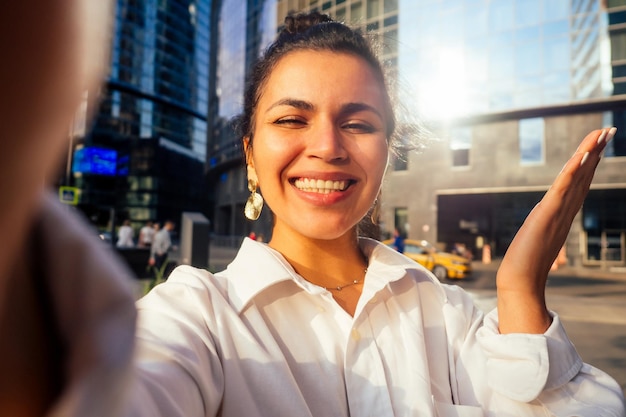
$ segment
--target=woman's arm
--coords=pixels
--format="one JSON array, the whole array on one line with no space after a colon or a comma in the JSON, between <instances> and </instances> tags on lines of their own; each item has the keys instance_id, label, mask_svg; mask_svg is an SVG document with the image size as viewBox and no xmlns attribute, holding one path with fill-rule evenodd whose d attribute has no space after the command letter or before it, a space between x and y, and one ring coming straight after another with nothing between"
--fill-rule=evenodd
<instances>
[{"instance_id":1,"label":"woman's arm","mask_svg":"<svg viewBox=\"0 0 626 417\"><path fill-rule=\"evenodd\" d=\"M38 415L51 404L59 392L57 366L48 366L62 360L52 348L60 336L45 325L47 317L43 312L41 300L42 277L31 269L37 263L31 256L30 238L37 217L45 184L56 175L61 156L67 151L68 135L73 116L80 104L85 91L91 91L90 97L95 97L105 69L105 62L110 41L108 32L112 9L111 0L22 0L4 2L0 14L0 49L4 63L0 67L0 125L3 129L0 144L0 188L3 196L0 200L0 226L4 243L0 255L0 385L0 415Z\"/></svg>"},{"instance_id":2,"label":"woman's arm","mask_svg":"<svg viewBox=\"0 0 626 417\"><path fill-rule=\"evenodd\" d=\"M528 216L509 247L498 271L496 281L497 285L499 330L502 334L513 333L542 333L549 327L551 320L545 301L545 289L548 273L553 262L564 243L574 218L580 209L587 194L602 152L615 133L615 128L592 131L586 136L574 154L566 164L540 202Z\"/></svg>"}]
</instances>

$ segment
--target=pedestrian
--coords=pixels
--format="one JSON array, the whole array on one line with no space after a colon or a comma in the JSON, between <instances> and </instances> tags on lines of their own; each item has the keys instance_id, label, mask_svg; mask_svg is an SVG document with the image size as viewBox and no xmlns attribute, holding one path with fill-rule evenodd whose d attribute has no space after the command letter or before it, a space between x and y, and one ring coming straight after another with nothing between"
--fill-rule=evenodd
<instances>
[{"instance_id":1,"label":"pedestrian","mask_svg":"<svg viewBox=\"0 0 626 417\"><path fill-rule=\"evenodd\" d=\"M155 235L153 243L151 247L151 255L149 259L149 265L160 271L163 265L166 261L168 257L168 253L172 246L170 233L174 230L175 226L173 222L168 220L164 224L163 228L158 231Z\"/></svg>"},{"instance_id":2,"label":"pedestrian","mask_svg":"<svg viewBox=\"0 0 626 417\"><path fill-rule=\"evenodd\" d=\"M404 253L405 247L405 240L403 234L398 230L399 229L395 227L393 237L394 235L393 246L398 252L403 253Z\"/></svg>"},{"instance_id":3,"label":"pedestrian","mask_svg":"<svg viewBox=\"0 0 626 417\"><path fill-rule=\"evenodd\" d=\"M138 241L138 246L144 248L150 248L152 244L156 231L152 221L147 221L143 227L140 230Z\"/></svg>"},{"instance_id":4,"label":"pedestrian","mask_svg":"<svg viewBox=\"0 0 626 417\"><path fill-rule=\"evenodd\" d=\"M118 239L116 245L119 248L134 248L134 231L129 220L125 220L121 226L118 231Z\"/></svg>"},{"instance_id":5,"label":"pedestrian","mask_svg":"<svg viewBox=\"0 0 626 417\"><path fill-rule=\"evenodd\" d=\"M28 269L42 240L39 227L33 237L25 224L20 234L35 252L19 252L18 277L8 268L2 269L2 284L20 289L0 309L4 316L21 320L0 320L16 336L0 340L5 350L45 365L42 369L0 353L0 369L10 391L0 391L8 415L119 416L381 416L624 415L624 400L621 388L608 375L582 362L566 335L557 314L546 309L544 294L547 274L586 195L601 153L616 130L603 129L590 132L516 235L500 265L497 279L499 308L483 316L469 295L456 286L442 285L431 273L380 242L357 236L357 226L378 198L395 124L381 66L361 34L323 14L289 15L279 36L253 68L240 125L251 194L246 212L256 218L266 203L275 215L271 237L267 244L245 238L234 262L218 274L184 265L137 303L137 323L114 275L107 282L101 279L102 270L121 273L101 245L88 244L86 229L52 203L43 204L43 214L52 228L63 218L70 236L86 245L64 258L40 256L55 267L58 261L82 269L81 281L43 268L44 276ZM27 40L46 41L45 35L64 42L32 51L18 43L20 52L54 57L36 75L52 81L59 73L70 87L81 80L60 71L81 58L82 44L71 43L79 33L88 34L94 27L71 17L84 6L102 3L72 0L45 0L51 4L44 19L35 21ZM77 103L82 88L32 91L18 102L38 103L53 93L68 101L67 110ZM41 118L60 134L73 114L68 110ZM28 15L11 13L16 7L10 2L2 13L21 24ZM51 345L61 347L55 361L44 361ZM43 282L47 291L24 291ZM15 136L34 143L37 134ZM24 413L34 403L48 406ZM90 263L96 253L107 261ZM19 215L2 205L3 214ZM61 23L74 25L66 33ZM23 326L46 321L46 326ZM57 376L55 366L66 366ZM33 370L39 374L27 384ZM40 227L39 216L31 223Z\"/></svg>"}]
</instances>

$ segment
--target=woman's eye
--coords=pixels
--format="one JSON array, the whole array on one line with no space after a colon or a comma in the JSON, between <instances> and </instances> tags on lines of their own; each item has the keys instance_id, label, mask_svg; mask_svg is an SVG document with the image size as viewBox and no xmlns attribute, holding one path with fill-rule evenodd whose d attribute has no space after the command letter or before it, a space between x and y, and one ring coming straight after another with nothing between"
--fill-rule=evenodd
<instances>
[{"instance_id":1,"label":"woman's eye","mask_svg":"<svg viewBox=\"0 0 626 417\"><path fill-rule=\"evenodd\" d=\"M282 126L290 127L290 126L294 127L298 127L302 126L306 124L305 121L302 120L298 118L290 117L284 117L286 118L282 118L275 120L274 124Z\"/></svg>"},{"instance_id":2,"label":"woman's eye","mask_svg":"<svg viewBox=\"0 0 626 417\"><path fill-rule=\"evenodd\" d=\"M375 127L368 123L360 122L350 122L343 124L342 128L350 132L355 133L372 133L376 131Z\"/></svg>"}]
</instances>

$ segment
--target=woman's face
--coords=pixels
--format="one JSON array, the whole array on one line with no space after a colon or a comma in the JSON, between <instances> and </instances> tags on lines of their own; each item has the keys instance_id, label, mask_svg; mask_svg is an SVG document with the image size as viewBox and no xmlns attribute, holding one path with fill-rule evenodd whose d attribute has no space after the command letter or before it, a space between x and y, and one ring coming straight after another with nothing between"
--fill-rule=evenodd
<instances>
[{"instance_id":1,"label":"woman's face","mask_svg":"<svg viewBox=\"0 0 626 417\"><path fill-rule=\"evenodd\" d=\"M248 149L249 176L257 179L263 196L275 215L274 236L283 233L294 233L312 239L335 239L352 231L354 227L367 212L378 194L387 163L388 152L383 87L365 60L353 55L323 51L296 51L280 59L266 82L255 112L252 150Z\"/></svg>"}]
</instances>

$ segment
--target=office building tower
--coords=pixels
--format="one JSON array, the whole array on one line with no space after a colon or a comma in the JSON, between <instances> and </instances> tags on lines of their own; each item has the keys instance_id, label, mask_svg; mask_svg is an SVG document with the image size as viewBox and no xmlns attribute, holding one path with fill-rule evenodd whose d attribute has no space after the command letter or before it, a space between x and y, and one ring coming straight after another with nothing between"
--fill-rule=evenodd
<instances>
[{"instance_id":1,"label":"office building tower","mask_svg":"<svg viewBox=\"0 0 626 417\"><path fill-rule=\"evenodd\" d=\"M70 183L80 190L79 207L101 228L117 224L128 217L137 227L148 220L159 221L170 219L178 222L183 210L204 211L207 206L204 166L206 154L209 70L210 0L118 0L115 13L109 73L102 91L102 97L91 131L74 139Z\"/></svg>"},{"instance_id":2,"label":"office building tower","mask_svg":"<svg viewBox=\"0 0 626 417\"><path fill-rule=\"evenodd\" d=\"M242 139L236 136L232 126L233 119L240 115L243 109L243 98L246 76L253 63L275 36L277 29L276 0L223 0L214 2L214 41L215 47L212 52L211 89L212 94L209 109L209 133L207 157L207 169L211 192L214 231L217 236L233 236L232 244L237 245L241 237L249 233L253 225L245 219L243 214L244 206L249 194L247 187L245 167L243 162ZM268 235L271 227L271 217L267 208L255 225L257 232Z\"/></svg>"}]
</instances>

